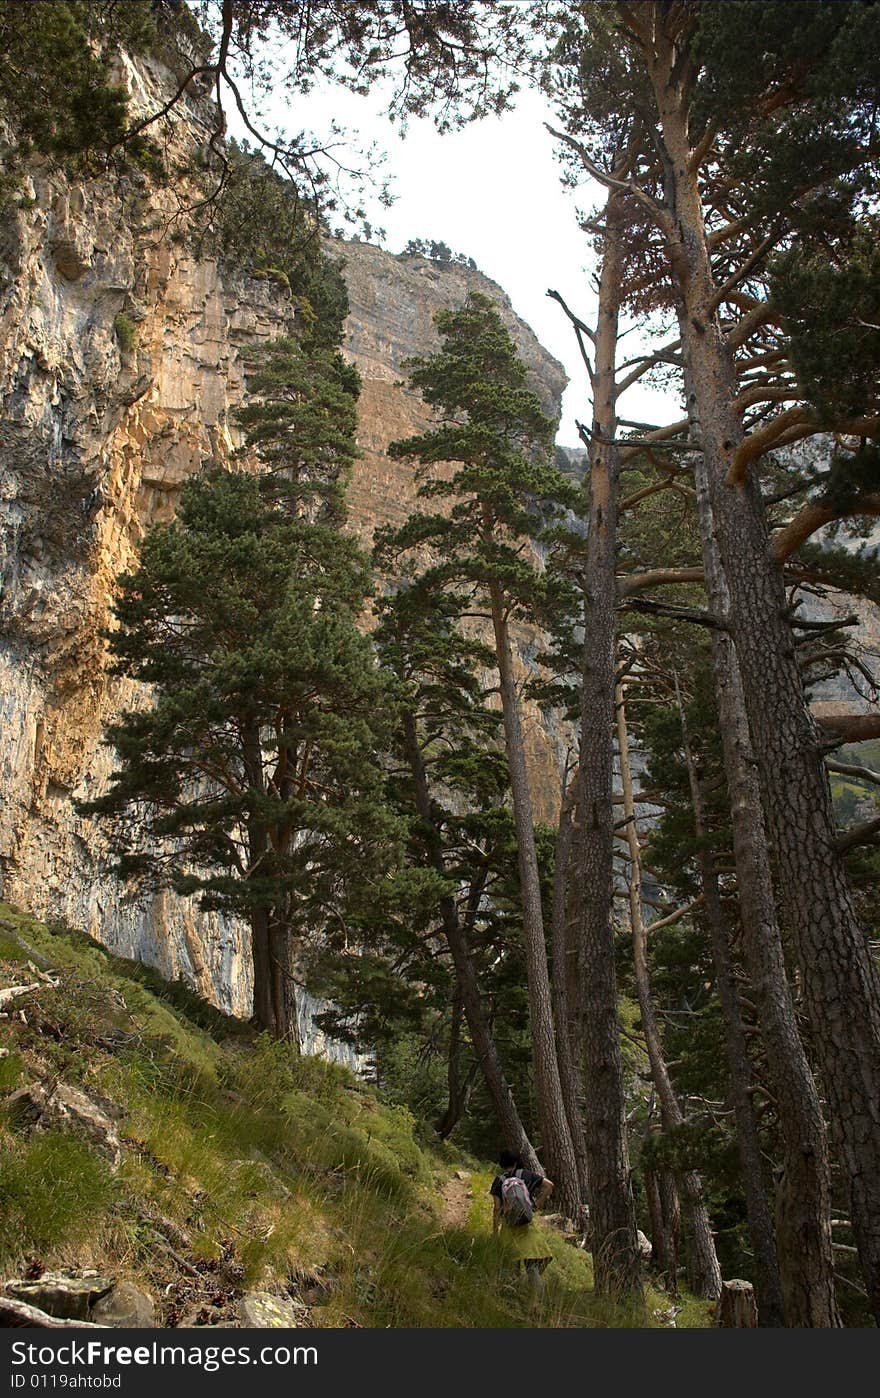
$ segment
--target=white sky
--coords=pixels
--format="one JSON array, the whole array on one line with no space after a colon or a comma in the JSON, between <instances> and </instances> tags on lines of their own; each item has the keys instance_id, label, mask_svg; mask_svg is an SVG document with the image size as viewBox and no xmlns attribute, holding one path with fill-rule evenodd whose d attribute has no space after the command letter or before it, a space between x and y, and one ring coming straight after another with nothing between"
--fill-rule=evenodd
<instances>
[{"instance_id":1,"label":"white sky","mask_svg":"<svg viewBox=\"0 0 880 1398\"><path fill-rule=\"evenodd\" d=\"M334 117L362 147L375 142L388 156L383 172L391 176L396 202L387 210L368 194L364 205L371 225L386 230L381 246L398 253L412 237L434 240L468 256L508 294L518 315L531 326L539 340L565 367L571 382L565 395L558 441L569 446L580 445L574 420L590 421L588 379L570 326L560 307L546 296L547 288L557 289L575 313L592 325L597 301L589 283L593 259L584 234L577 227L575 196L561 187L553 140L542 124L550 114L543 97L532 91L522 93L514 110L499 117L488 117L452 134L439 135L429 120L412 121L405 137L381 114L381 101L334 88L309 94L296 114L294 130L304 125L321 135ZM662 423L674 421L681 411L673 396L636 386L621 401L621 417ZM590 207L602 199L596 186L580 191L580 205ZM621 358L629 358L639 350L636 332L621 345ZM269 113L270 120L285 129L283 108Z\"/></svg>"}]
</instances>

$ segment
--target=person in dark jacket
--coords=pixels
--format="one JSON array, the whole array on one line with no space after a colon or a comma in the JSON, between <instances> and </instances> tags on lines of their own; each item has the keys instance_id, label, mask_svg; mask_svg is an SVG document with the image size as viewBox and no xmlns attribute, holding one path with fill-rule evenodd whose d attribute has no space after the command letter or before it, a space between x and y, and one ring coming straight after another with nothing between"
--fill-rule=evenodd
<instances>
[{"instance_id":1,"label":"person in dark jacket","mask_svg":"<svg viewBox=\"0 0 880 1398\"><path fill-rule=\"evenodd\" d=\"M532 1223L511 1223L505 1218L502 1207L504 1179L518 1174L527 1188L534 1210L541 1208L555 1188L553 1182L544 1176L523 1167L521 1160L511 1150L503 1149L499 1155L500 1173L494 1178L489 1192L493 1199L493 1235L497 1237L503 1233L506 1244L524 1268L537 1294L543 1291L542 1273L552 1258L542 1248L540 1233Z\"/></svg>"}]
</instances>

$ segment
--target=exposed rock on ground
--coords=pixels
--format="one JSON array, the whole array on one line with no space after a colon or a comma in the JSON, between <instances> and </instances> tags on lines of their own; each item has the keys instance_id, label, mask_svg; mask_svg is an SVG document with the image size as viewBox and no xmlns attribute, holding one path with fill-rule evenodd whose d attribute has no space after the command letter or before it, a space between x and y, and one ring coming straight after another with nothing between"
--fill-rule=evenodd
<instances>
[{"instance_id":1,"label":"exposed rock on ground","mask_svg":"<svg viewBox=\"0 0 880 1398\"><path fill-rule=\"evenodd\" d=\"M238 1303L238 1312L240 1323L243 1328L303 1328L310 1324L310 1313L308 1308L288 1297L281 1297L265 1292L254 1291L244 1295Z\"/></svg>"},{"instance_id":2,"label":"exposed rock on ground","mask_svg":"<svg viewBox=\"0 0 880 1398\"><path fill-rule=\"evenodd\" d=\"M12 1297L34 1306L59 1319L91 1320L91 1306L113 1291L113 1280L94 1271L84 1271L78 1275L68 1275L58 1272L47 1272L33 1280L12 1279L7 1282L5 1289Z\"/></svg>"},{"instance_id":3,"label":"exposed rock on ground","mask_svg":"<svg viewBox=\"0 0 880 1398\"><path fill-rule=\"evenodd\" d=\"M6 1104L11 1120L23 1128L62 1129L69 1127L76 1130L110 1160L114 1167L118 1166L122 1152L121 1142L115 1128L106 1111L81 1090L63 1082L57 1082L48 1087L37 1081L19 1089L8 1098Z\"/></svg>"},{"instance_id":4,"label":"exposed rock on ground","mask_svg":"<svg viewBox=\"0 0 880 1398\"><path fill-rule=\"evenodd\" d=\"M116 1282L89 1269L76 1274L48 1272L32 1280L11 1279L5 1283L5 1295L0 1297L0 1314L7 1324L31 1325L50 1328L60 1324L87 1324L104 1328L156 1328L155 1303L145 1291L126 1280Z\"/></svg>"},{"instance_id":5,"label":"exposed rock on ground","mask_svg":"<svg viewBox=\"0 0 880 1398\"><path fill-rule=\"evenodd\" d=\"M148 1294L130 1282L124 1280L117 1283L109 1293L97 1301L91 1308L91 1319L100 1324L116 1328L156 1328L155 1304Z\"/></svg>"}]
</instances>

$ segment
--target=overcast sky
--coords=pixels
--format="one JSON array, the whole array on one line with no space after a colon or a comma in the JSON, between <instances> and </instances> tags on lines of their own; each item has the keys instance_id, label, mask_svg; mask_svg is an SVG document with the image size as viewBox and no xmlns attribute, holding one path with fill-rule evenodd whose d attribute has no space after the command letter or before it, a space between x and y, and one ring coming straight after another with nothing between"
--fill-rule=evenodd
<instances>
[{"instance_id":1,"label":"overcast sky","mask_svg":"<svg viewBox=\"0 0 880 1398\"><path fill-rule=\"evenodd\" d=\"M305 124L320 134L334 117L364 146L374 141L388 156L384 171L391 177L396 203L388 210L368 196L365 209L372 226L386 229L381 246L398 253L412 237L434 240L468 256L508 294L517 313L531 326L541 343L564 364L571 381L564 400L558 440L565 445L579 445L575 419L589 420L590 408L586 376L573 333L560 307L545 296L548 286L558 290L576 313L592 325L597 301L590 285L591 253L577 225L574 196L561 188L553 139L542 125L549 115L543 98L533 91L521 94L516 109L500 117L489 117L456 133L439 135L429 120L413 121L405 137L381 114L381 103L337 88L311 93L288 122L283 107L271 111L271 120L290 132ZM666 423L680 416L676 398L636 386L622 402L622 417ZM588 207L601 200L601 190L580 190L580 204ZM635 333L625 340L620 357L629 359L638 349Z\"/></svg>"}]
</instances>

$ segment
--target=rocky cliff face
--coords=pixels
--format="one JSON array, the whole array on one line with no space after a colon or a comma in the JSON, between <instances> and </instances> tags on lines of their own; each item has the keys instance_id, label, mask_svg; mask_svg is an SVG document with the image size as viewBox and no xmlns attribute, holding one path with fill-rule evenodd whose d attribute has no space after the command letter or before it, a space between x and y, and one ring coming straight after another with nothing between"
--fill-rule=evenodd
<instances>
[{"instance_id":1,"label":"rocky cliff face","mask_svg":"<svg viewBox=\"0 0 880 1398\"><path fill-rule=\"evenodd\" d=\"M350 243L343 248L351 311L346 324L346 351L359 369L363 385L360 402L358 443L362 454L349 493L353 527L368 539L377 527L401 524L417 502L411 466L387 457L388 443L423 430L431 419L421 399L401 387L407 358L432 353L439 341L431 318L440 308L462 305L471 290L489 294L498 305L546 413L556 418L567 379L563 369L543 348L527 326L517 318L504 291L479 272L459 264L437 264L419 256L397 258L366 244ZM536 707L524 704L523 722L536 818L549 822L555 817L559 795L559 776L568 735L552 734ZM515 634L516 661L524 678L545 641L537 630L520 624Z\"/></svg>"},{"instance_id":2,"label":"rocky cliff face","mask_svg":"<svg viewBox=\"0 0 880 1398\"><path fill-rule=\"evenodd\" d=\"M245 393L240 354L244 346L295 328L295 308L276 282L233 276L211 261L194 259L167 231L175 192L154 189L143 176L74 186L44 168L32 170L28 207L6 218L0 231L0 579L0 890L43 917L67 919L124 955L148 961L170 977L182 976L229 1011L248 1012L250 975L244 929L167 895L131 901L102 871L100 834L73 813L72 800L102 789L111 761L100 740L104 722L136 698L126 684L108 675L100 632L106 622L115 576L132 561L137 541L149 523L171 517L179 484L207 457L226 458L238 442L230 415ZM565 374L514 315L501 291L472 269L393 257L365 244L343 246L351 301L346 344L364 379L359 438L363 452L350 497L353 528L368 536L377 524L401 518L413 495L408 469L383 454L389 441L424 423L424 407L400 386L402 360L436 345L432 313L480 288L498 299L549 411L557 409ZM556 751L551 739L531 714L531 758L535 789L546 815L555 800ZM170 75L155 61L123 66L136 111L168 86ZM170 138L183 151L196 140L204 112L191 100ZM524 665L538 638L520 637Z\"/></svg>"}]
</instances>

